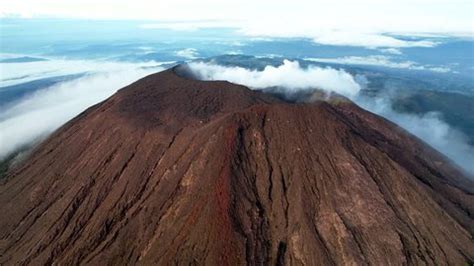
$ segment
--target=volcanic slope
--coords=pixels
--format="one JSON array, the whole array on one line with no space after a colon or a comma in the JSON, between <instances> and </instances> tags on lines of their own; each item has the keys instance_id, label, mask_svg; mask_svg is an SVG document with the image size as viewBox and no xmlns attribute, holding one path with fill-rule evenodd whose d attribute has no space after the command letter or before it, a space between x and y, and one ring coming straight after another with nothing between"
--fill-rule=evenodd
<instances>
[{"instance_id":1,"label":"volcanic slope","mask_svg":"<svg viewBox=\"0 0 474 266\"><path fill-rule=\"evenodd\" d=\"M390 122L366 111L347 101L336 100L299 103L286 102L277 97L223 81L197 81L177 75L175 68L144 78L124 88L107 100L90 108L58 130L37 148L23 164L10 171L0 186L0 264L51 264L76 265L118 264L279 265L345 265L350 264L371 265L463 265L474 260L474 185L461 171L433 149Z\"/></svg>"}]
</instances>

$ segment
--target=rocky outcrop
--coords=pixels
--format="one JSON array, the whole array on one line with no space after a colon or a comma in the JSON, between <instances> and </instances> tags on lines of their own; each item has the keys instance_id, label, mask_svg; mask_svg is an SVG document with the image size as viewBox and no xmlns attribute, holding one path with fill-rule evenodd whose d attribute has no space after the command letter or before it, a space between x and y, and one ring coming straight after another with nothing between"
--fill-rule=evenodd
<instances>
[{"instance_id":1,"label":"rocky outcrop","mask_svg":"<svg viewBox=\"0 0 474 266\"><path fill-rule=\"evenodd\" d=\"M35 150L24 164L11 171L0 186L0 264L118 264L275 265L344 265L348 264L397 265L447 264L460 265L474 260L474 184L441 155L397 126L346 101L299 103L285 102L276 97L226 82L190 80L179 76L172 69L145 78L123 89L106 101L89 109L65 125Z\"/></svg>"}]
</instances>

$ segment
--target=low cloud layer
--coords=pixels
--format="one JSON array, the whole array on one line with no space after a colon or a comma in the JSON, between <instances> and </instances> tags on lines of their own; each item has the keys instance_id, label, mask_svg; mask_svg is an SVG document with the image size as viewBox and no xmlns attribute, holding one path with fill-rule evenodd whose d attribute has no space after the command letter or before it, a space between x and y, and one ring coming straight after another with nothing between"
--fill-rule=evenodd
<instances>
[{"instance_id":1,"label":"low cloud layer","mask_svg":"<svg viewBox=\"0 0 474 266\"><path fill-rule=\"evenodd\" d=\"M313 38L316 43L331 45L357 46L361 46L373 48L382 47L402 48L411 47L433 47L437 45L437 43L432 41L424 40L419 40L413 41L403 40L390 36L380 34L370 33L339 32L332 32L328 34L321 34L317 35Z\"/></svg>"},{"instance_id":2,"label":"low cloud layer","mask_svg":"<svg viewBox=\"0 0 474 266\"><path fill-rule=\"evenodd\" d=\"M137 64L132 66L119 63L108 63L110 70L97 72L72 81L64 82L36 92L0 110L0 160L22 147L46 136L72 118L92 105L97 103L107 98L119 89L146 75L162 70L160 67L142 68L144 66ZM96 69L101 69L102 65L98 63ZM94 62L87 62L92 66Z\"/></svg>"},{"instance_id":3,"label":"low cloud layer","mask_svg":"<svg viewBox=\"0 0 474 266\"><path fill-rule=\"evenodd\" d=\"M383 67L405 69L430 71L434 72L443 73L451 72L451 69L449 67L441 66L431 66L421 65L415 62L411 61L402 61L398 62L391 59L393 58L389 56L377 55L373 55L371 56L362 57L358 56L351 56L336 58L306 58L305 60L317 62L334 63L338 64L359 65L379 66Z\"/></svg>"},{"instance_id":4,"label":"low cloud layer","mask_svg":"<svg viewBox=\"0 0 474 266\"><path fill-rule=\"evenodd\" d=\"M138 28L152 30L160 30L165 29L177 31L196 31L201 29L220 28L232 28L237 29L237 32L245 36L250 37L277 38L281 37L286 38L300 38L302 37L311 39L317 44L341 46L350 46L374 48L383 48L390 49L416 47L425 47L425 48L437 46L439 43L427 38L432 36L419 36L420 38L416 40L403 39L375 31L362 31L354 29L348 30L331 30L332 27L308 26L312 24L310 21L304 22L300 22L301 25L297 27L291 26L285 20L283 24L281 20L271 21L259 21L259 23L240 23L236 21L224 21L200 21L165 23L141 24ZM389 52L395 50L388 50Z\"/></svg>"},{"instance_id":5,"label":"low cloud layer","mask_svg":"<svg viewBox=\"0 0 474 266\"><path fill-rule=\"evenodd\" d=\"M317 88L335 92L350 97L357 95L361 88L351 75L343 70L339 70L331 68L324 68L316 67L302 68L297 61L284 60L282 65L277 67L271 66L267 66L261 71L248 69L240 67L228 67L210 63L198 62L189 64L191 69L200 79L209 80L226 80L235 83L245 85L252 88L283 87L290 90L294 90Z\"/></svg>"},{"instance_id":6,"label":"low cloud layer","mask_svg":"<svg viewBox=\"0 0 474 266\"><path fill-rule=\"evenodd\" d=\"M195 59L199 57L199 53L198 53L197 49L191 48L185 48L187 49L180 50L175 53L176 55L187 59Z\"/></svg>"},{"instance_id":7,"label":"low cloud layer","mask_svg":"<svg viewBox=\"0 0 474 266\"><path fill-rule=\"evenodd\" d=\"M432 112L421 115L408 114L404 113L399 113L393 110L391 102L387 97L383 97L375 99L370 99L361 97L355 100L359 105L368 110L384 117L399 125L405 129L426 142L436 149L444 154L474 176L474 147L470 145L466 136L443 121L442 116L438 113Z\"/></svg>"},{"instance_id":8,"label":"low cloud layer","mask_svg":"<svg viewBox=\"0 0 474 266\"><path fill-rule=\"evenodd\" d=\"M135 69L138 65L134 63L127 63L123 62L82 60L68 60L48 58L48 61L44 61L21 63L0 63L0 87L8 86L23 83L42 78L90 72L112 72L121 71L125 69ZM157 62L151 61L138 64L141 67L151 67L161 64ZM5 58L4 54L0 58Z\"/></svg>"},{"instance_id":9,"label":"low cloud layer","mask_svg":"<svg viewBox=\"0 0 474 266\"><path fill-rule=\"evenodd\" d=\"M326 68L310 67L306 69L301 67L298 63L286 60L280 67L267 66L263 71L251 70L238 67L229 67L207 63L190 63L191 70L200 78L206 80L226 80L253 88L262 88L275 86L285 88L290 94L302 89L318 88L339 93L350 98L358 104L368 110L384 117L394 122L443 153L467 171L474 174L474 149L463 134L450 126L436 113L430 113L423 115L402 114L393 110L389 96L383 96L376 98L369 98L361 96L359 92L366 84L367 80L362 76L354 77L345 71Z\"/></svg>"},{"instance_id":10,"label":"low cloud layer","mask_svg":"<svg viewBox=\"0 0 474 266\"><path fill-rule=\"evenodd\" d=\"M401 50L397 48L383 48L385 49L380 49L381 52L388 54L399 55L403 54Z\"/></svg>"},{"instance_id":11,"label":"low cloud layer","mask_svg":"<svg viewBox=\"0 0 474 266\"><path fill-rule=\"evenodd\" d=\"M248 25L240 29L239 32L247 36L260 37L272 37L295 38L302 37L312 39L315 43L324 45L345 46L389 49L392 48L400 48L421 47L428 48L437 46L440 43L427 38L407 39L376 32L367 32L355 30L332 30L319 27L308 28L304 27L298 28L290 28L286 25L280 25L278 21L272 25L268 24L262 24Z\"/></svg>"}]
</instances>

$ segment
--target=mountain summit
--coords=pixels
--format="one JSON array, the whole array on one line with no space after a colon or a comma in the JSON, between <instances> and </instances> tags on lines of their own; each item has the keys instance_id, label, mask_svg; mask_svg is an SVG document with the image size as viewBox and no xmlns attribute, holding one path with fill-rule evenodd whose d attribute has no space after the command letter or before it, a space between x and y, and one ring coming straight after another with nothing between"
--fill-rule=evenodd
<instances>
[{"instance_id":1,"label":"mountain summit","mask_svg":"<svg viewBox=\"0 0 474 266\"><path fill-rule=\"evenodd\" d=\"M10 171L0 188L0 264L158 264L203 264L220 265L303 264L310 265L359 264L363 265L442 264L460 265L474 261L474 186L472 181L436 151L395 125L344 100L314 100L303 102L289 102L275 96L223 81L198 81L177 74L177 67L144 78L124 88L107 100L90 108L58 130L37 148L23 164Z\"/></svg>"}]
</instances>

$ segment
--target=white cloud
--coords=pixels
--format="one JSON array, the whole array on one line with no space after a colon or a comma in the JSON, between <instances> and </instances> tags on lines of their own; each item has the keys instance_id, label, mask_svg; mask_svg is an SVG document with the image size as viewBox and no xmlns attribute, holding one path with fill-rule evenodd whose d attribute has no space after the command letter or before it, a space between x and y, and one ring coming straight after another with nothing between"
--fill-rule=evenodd
<instances>
[{"instance_id":1,"label":"white cloud","mask_svg":"<svg viewBox=\"0 0 474 266\"><path fill-rule=\"evenodd\" d=\"M132 66L127 64L115 63L110 62L105 65L111 69L107 71L102 71L71 81L61 83L34 93L7 107L0 111L0 160L17 149L47 135L90 106L103 100L110 96L119 89L144 76L163 69L159 67L143 69L139 64ZM97 63L97 69L104 67L103 62ZM93 62L87 62L87 64L93 65Z\"/></svg>"},{"instance_id":2,"label":"white cloud","mask_svg":"<svg viewBox=\"0 0 474 266\"><path fill-rule=\"evenodd\" d=\"M426 66L418 64L412 61L405 61L397 62L391 61L391 57L378 55L371 56L362 57L356 56L350 56L338 58L306 58L305 60L317 62L332 63L340 64L357 65L362 65L379 66L391 68L395 68L415 70L423 70L436 72L440 73L444 73L451 72L451 69L448 67L432 66Z\"/></svg>"},{"instance_id":3,"label":"white cloud","mask_svg":"<svg viewBox=\"0 0 474 266\"><path fill-rule=\"evenodd\" d=\"M314 41L317 43L331 45L358 46L363 46L371 48L384 47L395 47L399 48L408 47L432 47L437 45L437 43L430 41L412 41L402 40L389 36L379 34L371 33L364 33L335 31L328 33L314 36Z\"/></svg>"},{"instance_id":4,"label":"white cloud","mask_svg":"<svg viewBox=\"0 0 474 266\"><path fill-rule=\"evenodd\" d=\"M425 69L435 72L442 73L454 72L452 73L460 73L456 71L452 71L451 68L447 67L429 67Z\"/></svg>"},{"instance_id":5,"label":"white cloud","mask_svg":"<svg viewBox=\"0 0 474 266\"><path fill-rule=\"evenodd\" d=\"M235 83L245 85L252 88L283 87L294 91L302 89L318 88L339 93L346 96L354 96L359 92L360 86L351 75L343 70L338 70L331 68L310 67L306 69L301 67L297 61L284 60L283 64L277 67L271 66L266 66L262 71L245 69L240 67L228 67L209 63L199 62L194 62L189 64L190 69L201 79L206 80L226 80Z\"/></svg>"},{"instance_id":6,"label":"white cloud","mask_svg":"<svg viewBox=\"0 0 474 266\"><path fill-rule=\"evenodd\" d=\"M156 50L152 47L148 46L141 46L137 47L137 49L144 52L145 53L155 52L154 51Z\"/></svg>"},{"instance_id":7,"label":"white cloud","mask_svg":"<svg viewBox=\"0 0 474 266\"><path fill-rule=\"evenodd\" d=\"M228 51L224 54L229 55L240 55L244 53L240 50L231 50L229 51Z\"/></svg>"},{"instance_id":8,"label":"white cloud","mask_svg":"<svg viewBox=\"0 0 474 266\"><path fill-rule=\"evenodd\" d=\"M22 83L42 78L44 78L88 72L112 72L129 68L134 69L137 65L133 63L102 61L78 60L68 60L49 58L49 61L44 61L20 63L0 63L0 87L8 86ZM140 64L141 67L147 67L159 65L160 62L150 61Z\"/></svg>"},{"instance_id":9,"label":"white cloud","mask_svg":"<svg viewBox=\"0 0 474 266\"><path fill-rule=\"evenodd\" d=\"M380 49L381 52L389 54L397 55L401 55L402 53L400 49L394 48L387 48L385 49Z\"/></svg>"},{"instance_id":10,"label":"white cloud","mask_svg":"<svg viewBox=\"0 0 474 266\"><path fill-rule=\"evenodd\" d=\"M416 136L423 140L442 153L451 159L464 169L474 175L474 171L474 147L469 144L466 136L443 121L441 116L435 112L428 113L421 115L408 114L404 113L399 113L393 110L392 105L388 97L380 97L375 99L371 99L359 97L355 100L359 105L368 110L384 117L399 125Z\"/></svg>"},{"instance_id":11,"label":"white cloud","mask_svg":"<svg viewBox=\"0 0 474 266\"><path fill-rule=\"evenodd\" d=\"M199 57L199 54L197 50L193 48L185 48L185 49L177 51L175 54L178 56L189 59L195 59Z\"/></svg>"},{"instance_id":12,"label":"white cloud","mask_svg":"<svg viewBox=\"0 0 474 266\"><path fill-rule=\"evenodd\" d=\"M344 29L335 29L330 25L325 27L317 26L310 27L311 22L292 23L284 24L287 21L272 22L268 21L265 23L247 24L238 31L241 33L248 36L271 37L303 37L312 39L316 43L324 45L351 46L359 46L371 48L395 48L418 47L433 47L439 44L436 42L425 40L403 40L374 30L370 31L363 29L353 29L349 27Z\"/></svg>"}]
</instances>

